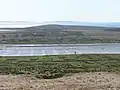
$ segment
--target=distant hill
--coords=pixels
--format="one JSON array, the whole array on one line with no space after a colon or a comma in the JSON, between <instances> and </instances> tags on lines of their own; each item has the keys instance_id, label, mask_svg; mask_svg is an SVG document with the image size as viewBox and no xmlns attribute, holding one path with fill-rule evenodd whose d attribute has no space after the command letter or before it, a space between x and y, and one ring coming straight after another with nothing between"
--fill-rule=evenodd
<instances>
[{"instance_id":1,"label":"distant hill","mask_svg":"<svg viewBox=\"0 0 120 90\"><path fill-rule=\"evenodd\" d=\"M42 23L47 25L48 24L52 24L65 25L72 25L85 26L94 26L107 27L120 27L120 22L89 22L75 21L57 21L53 22L46 22Z\"/></svg>"},{"instance_id":2,"label":"distant hill","mask_svg":"<svg viewBox=\"0 0 120 90\"><path fill-rule=\"evenodd\" d=\"M68 31L71 30L100 30L115 31L120 31L120 28L118 27L109 27L95 26L86 26L82 25L84 26L78 25L66 25L52 24L47 24L45 25L33 26L21 28L20 27L18 28L12 28L14 27L10 28L0 28L0 31L7 31L5 30L10 31L45 31L43 30L48 31L52 31L50 30L55 31L68 30Z\"/></svg>"},{"instance_id":3,"label":"distant hill","mask_svg":"<svg viewBox=\"0 0 120 90\"><path fill-rule=\"evenodd\" d=\"M23 28L17 27L5 27L0 29L0 43L13 44L11 43L22 44L70 44L87 43L120 43L120 27L108 27L100 25L99 26L94 24L88 25L89 24L82 25L84 24L74 24L74 25L70 22L69 25L67 21L67 24L59 23L48 23L47 21L47 23L35 25L34 26L32 25L28 27L21 27ZM71 23L71 26L70 24Z\"/></svg>"},{"instance_id":4,"label":"distant hill","mask_svg":"<svg viewBox=\"0 0 120 90\"><path fill-rule=\"evenodd\" d=\"M73 25L63 25L51 24L47 24L49 25L36 26L25 28L28 30L101 30L106 29L106 27L94 26L87 26Z\"/></svg>"},{"instance_id":5,"label":"distant hill","mask_svg":"<svg viewBox=\"0 0 120 90\"><path fill-rule=\"evenodd\" d=\"M67 30L65 29L70 30L108 30L115 31L113 30L117 31L120 31L120 22L116 22L102 23L100 23L96 22L98 23L93 22L95 23L91 22L84 22L70 21L57 21L53 22L47 22L41 23L41 24L37 26L38 25L29 27L26 29L33 30Z\"/></svg>"},{"instance_id":6,"label":"distant hill","mask_svg":"<svg viewBox=\"0 0 120 90\"><path fill-rule=\"evenodd\" d=\"M77 26L88 26L103 27L113 27L120 28L120 22L90 22L76 21L53 21L39 22L35 22L21 21L0 21L0 28L22 28L31 27L38 26L42 26L46 27L43 25L62 25ZM50 28L52 27L54 26L50 26Z\"/></svg>"}]
</instances>

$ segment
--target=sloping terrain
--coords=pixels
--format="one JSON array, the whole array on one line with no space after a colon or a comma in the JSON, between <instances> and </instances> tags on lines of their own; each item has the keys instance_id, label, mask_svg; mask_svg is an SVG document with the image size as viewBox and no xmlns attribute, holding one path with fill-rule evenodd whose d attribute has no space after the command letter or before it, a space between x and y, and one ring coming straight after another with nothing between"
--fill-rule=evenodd
<instances>
[{"instance_id":1,"label":"sloping terrain","mask_svg":"<svg viewBox=\"0 0 120 90\"><path fill-rule=\"evenodd\" d=\"M58 25L45 25L41 26L37 26L25 28L19 29L21 28L13 28L15 29L9 28L2 28L0 34L0 41L1 45L3 43L11 44L15 43L20 44L18 43L27 44L31 43L33 44L37 44L37 43L41 44L45 43L46 44L65 44L63 43L67 44L86 43L119 43L120 41L120 28L114 28L91 26L82 26ZM9 31L4 31L6 30L11 30Z\"/></svg>"}]
</instances>

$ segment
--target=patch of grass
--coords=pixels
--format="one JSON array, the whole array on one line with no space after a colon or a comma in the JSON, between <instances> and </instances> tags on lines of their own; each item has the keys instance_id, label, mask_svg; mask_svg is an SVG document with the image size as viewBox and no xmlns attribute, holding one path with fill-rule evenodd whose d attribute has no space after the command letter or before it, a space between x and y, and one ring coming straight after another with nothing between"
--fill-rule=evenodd
<instances>
[{"instance_id":1,"label":"patch of grass","mask_svg":"<svg viewBox=\"0 0 120 90\"><path fill-rule=\"evenodd\" d=\"M0 74L29 74L33 75L38 78L51 79L61 77L65 75L70 73L87 72L102 72L100 71L107 72L120 72L120 55L105 55L91 54L87 55L83 54L84 55L62 55L44 56L39 56L31 57L33 56L27 57L0 57Z\"/></svg>"}]
</instances>

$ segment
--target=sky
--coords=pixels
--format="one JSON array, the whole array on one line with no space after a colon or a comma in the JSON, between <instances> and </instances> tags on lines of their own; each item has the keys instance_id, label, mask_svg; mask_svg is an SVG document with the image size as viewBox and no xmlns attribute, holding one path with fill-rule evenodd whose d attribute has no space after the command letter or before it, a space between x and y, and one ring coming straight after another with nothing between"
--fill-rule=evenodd
<instances>
[{"instance_id":1,"label":"sky","mask_svg":"<svg viewBox=\"0 0 120 90\"><path fill-rule=\"evenodd\" d=\"M119 22L120 20L120 0L0 0L0 21L23 21L36 22L53 21L80 21L97 22Z\"/></svg>"}]
</instances>

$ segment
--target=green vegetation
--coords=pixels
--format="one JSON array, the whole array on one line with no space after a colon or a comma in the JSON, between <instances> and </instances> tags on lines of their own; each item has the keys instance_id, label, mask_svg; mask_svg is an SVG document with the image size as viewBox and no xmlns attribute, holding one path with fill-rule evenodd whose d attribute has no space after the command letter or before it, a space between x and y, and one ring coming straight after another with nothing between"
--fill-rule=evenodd
<instances>
[{"instance_id":1,"label":"green vegetation","mask_svg":"<svg viewBox=\"0 0 120 90\"><path fill-rule=\"evenodd\" d=\"M96 27L98 28L90 27L73 27L75 28L69 27L64 27L64 29L62 25L62 27L58 27L54 26L50 28L51 27L45 26L47 27L46 29L43 25L42 29L41 27L28 28L21 30L21 29L16 32L3 32L1 33L0 31L0 43L3 44L1 43L8 44L14 44L12 43L17 44L71 44L88 43L120 43L120 33L119 29L117 32L115 29L111 30L104 28Z\"/></svg>"},{"instance_id":2,"label":"green vegetation","mask_svg":"<svg viewBox=\"0 0 120 90\"><path fill-rule=\"evenodd\" d=\"M99 71L108 72L120 72L120 55L86 55L82 54L84 55L67 55L49 56L44 56L26 57L0 57L0 74L14 74L12 75L21 74L29 74L34 76L38 78L50 79L55 78L61 77L65 75L66 74L72 73L85 72L101 72Z\"/></svg>"}]
</instances>

